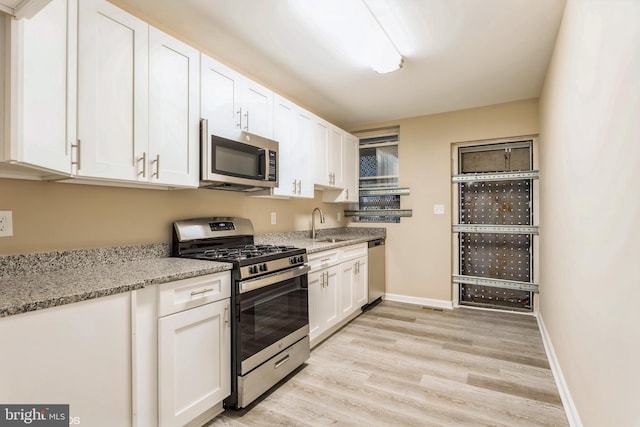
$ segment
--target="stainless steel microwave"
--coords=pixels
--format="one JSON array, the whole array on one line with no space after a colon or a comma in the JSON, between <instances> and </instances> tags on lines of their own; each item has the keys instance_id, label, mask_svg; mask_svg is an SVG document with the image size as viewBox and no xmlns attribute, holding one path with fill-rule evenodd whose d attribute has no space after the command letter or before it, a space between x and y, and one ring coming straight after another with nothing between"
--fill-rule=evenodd
<instances>
[{"instance_id":1,"label":"stainless steel microwave","mask_svg":"<svg viewBox=\"0 0 640 427\"><path fill-rule=\"evenodd\" d=\"M200 127L201 141L201 174L200 187L239 191L258 191L278 186L278 142L273 140L243 131L238 131L237 135L230 138L210 134L208 130L208 123L207 119L201 119Z\"/></svg>"}]
</instances>

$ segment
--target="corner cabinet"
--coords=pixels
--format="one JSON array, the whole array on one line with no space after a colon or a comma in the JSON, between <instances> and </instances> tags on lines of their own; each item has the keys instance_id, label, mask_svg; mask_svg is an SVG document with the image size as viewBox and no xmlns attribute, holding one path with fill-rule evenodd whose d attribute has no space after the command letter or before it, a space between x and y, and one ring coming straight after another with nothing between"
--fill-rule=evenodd
<instances>
[{"instance_id":1,"label":"corner cabinet","mask_svg":"<svg viewBox=\"0 0 640 427\"><path fill-rule=\"evenodd\" d=\"M367 303L368 295L368 247L365 243L309 254L309 264L311 268L309 275L309 318L310 330L309 334L312 347L316 345L360 314L362 306Z\"/></svg>"},{"instance_id":2,"label":"corner cabinet","mask_svg":"<svg viewBox=\"0 0 640 427\"><path fill-rule=\"evenodd\" d=\"M272 91L244 76L238 72L206 55L201 54L201 74L202 78L201 95L201 113L203 118L209 120L209 129L211 133L225 137L232 137L242 130L268 138L273 138L273 129L274 95Z\"/></svg>"},{"instance_id":3,"label":"corner cabinet","mask_svg":"<svg viewBox=\"0 0 640 427\"><path fill-rule=\"evenodd\" d=\"M132 381L131 337L132 317L130 292L20 314L0 319L0 339L4 344L0 356L0 401L4 404L49 403L69 404L72 424L101 427L132 426Z\"/></svg>"}]
</instances>

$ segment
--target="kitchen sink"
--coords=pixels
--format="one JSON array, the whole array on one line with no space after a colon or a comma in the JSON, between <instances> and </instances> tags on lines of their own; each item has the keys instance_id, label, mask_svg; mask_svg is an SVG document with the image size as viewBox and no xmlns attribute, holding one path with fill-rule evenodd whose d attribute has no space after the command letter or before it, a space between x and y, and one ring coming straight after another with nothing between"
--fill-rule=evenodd
<instances>
[{"instance_id":1,"label":"kitchen sink","mask_svg":"<svg viewBox=\"0 0 640 427\"><path fill-rule=\"evenodd\" d=\"M328 237L326 238L317 239L318 242L320 242L335 243L347 241L353 239L343 238Z\"/></svg>"}]
</instances>

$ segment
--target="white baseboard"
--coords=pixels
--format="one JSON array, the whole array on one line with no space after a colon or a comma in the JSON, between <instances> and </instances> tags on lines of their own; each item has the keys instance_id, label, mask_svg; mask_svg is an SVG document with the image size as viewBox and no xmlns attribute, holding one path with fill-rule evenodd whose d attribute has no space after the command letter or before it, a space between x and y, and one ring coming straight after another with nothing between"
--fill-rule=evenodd
<instances>
[{"instance_id":1,"label":"white baseboard","mask_svg":"<svg viewBox=\"0 0 640 427\"><path fill-rule=\"evenodd\" d=\"M583 426L567 385L565 380L551 340L541 315L541 313L538 313L537 320L545 349L550 365L563 405L570 427L581 427Z\"/></svg>"},{"instance_id":2,"label":"white baseboard","mask_svg":"<svg viewBox=\"0 0 640 427\"><path fill-rule=\"evenodd\" d=\"M448 300L441 300L426 298L422 298L403 295L386 293L384 296L385 300L400 302L424 306L434 308L449 309L453 309L453 302Z\"/></svg>"}]
</instances>

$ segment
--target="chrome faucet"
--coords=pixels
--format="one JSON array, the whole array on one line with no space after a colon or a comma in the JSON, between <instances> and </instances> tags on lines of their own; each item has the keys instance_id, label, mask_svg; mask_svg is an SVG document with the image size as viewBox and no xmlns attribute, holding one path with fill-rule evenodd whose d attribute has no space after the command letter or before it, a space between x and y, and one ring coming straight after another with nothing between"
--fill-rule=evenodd
<instances>
[{"instance_id":1,"label":"chrome faucet","mask_svg":"<svg viewBox=\"0 0 640 427\"><path fill-rule=\"evenodd\" d=\"M320 215L320 222L325 224L325 220L324 215L321 209L317 207L312 211L312 232L311 237L314 241L316 238L315 217L315 212L318 211Z\"/></svg>"}]
</instances>

